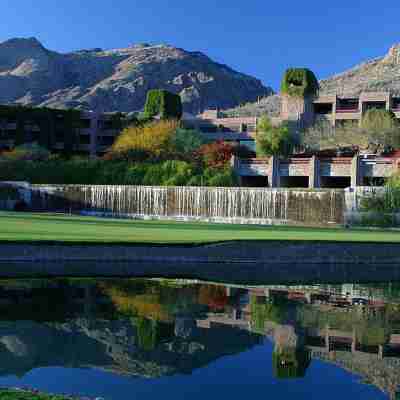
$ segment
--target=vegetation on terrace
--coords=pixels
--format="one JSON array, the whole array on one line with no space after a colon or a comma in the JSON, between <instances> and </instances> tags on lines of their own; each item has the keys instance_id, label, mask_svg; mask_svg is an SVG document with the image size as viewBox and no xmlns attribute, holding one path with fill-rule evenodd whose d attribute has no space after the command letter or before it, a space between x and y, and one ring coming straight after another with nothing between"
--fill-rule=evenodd
<instances>
[{"instance_id":1,"label":"vegetation on terrace","mask_svg":"<svg viewBox=\"0 0 400 400\"><path fill-rule=\"evenodd\" d=\"M223 142L207 143L198 131L183 129L178 120L157 120L125 128L112 147L103 158L94 160L86 157L67 158L52 154L36 144L18 146L13 150L0 155L0 181L28 181L32 183L55 184L93 184L183 186L235 186L237 182L230 164L232 153L242 150Z\"/></svg>"},{"instance_id":2,"label":"vegetation on terrace","mask_svg":"<svg viewBox=\"0 0 400 400\"><path fill-rule=\"evenodd\" d=\"M285 73L281 85L281 94L296 97L302 97L311 95L315 95L319 89L319 84L317 79L312 71L308 69L304 68L289 68Z\"/></svg>"},{"instance_id":3,"label":"vegetation on terrace","mask_svg":"<svg viewBox=\"0 0 400 400\"><path fill-rule=\"evenodd\" d=\"M372 109L367 111L364 115L360 125L351 122L347 122L334 128L330 122L323 122L317 123L305 131L302 136L302 144L304 148L312 150L317 150L348 148L354 148L354 150L366 150L371 153L381 153L393 149L400 148L400 126L392 112L386 110Z\"/></svg>"},{"instance_id":4,"label":"vegetation on terrace","mask_svg":"<svg viewBox=\"0 0 400 400\"><path fill-rule=\"evenodd\" d=\"M159 221L141 221L106 219L68 215L46 214L16 213L0 212L0 242L40 242L47 241L51 242L78 243L125 243L196 244L237 240L327 241L342 242L383 242L396 243L400 242L400 235L398 231L331 228L312 228L279 226L269 227L264 226L198 223L163 222Z\"/></svg>"},{"instance_id":5,"label":"vegetation on terrace","mask_svg":"<svg viewBox=\"0 0 400 400\"><path fill-rule=\"evenodd\" d=\"M267 117L262 117L258 123L257 130L256 142L257 156L267 156L276 155L289 156L293 151L294 141L290 133L289 127L287 122L283 122L278 126L273 126L271 120Z\"/></svg>"}]
</instances>

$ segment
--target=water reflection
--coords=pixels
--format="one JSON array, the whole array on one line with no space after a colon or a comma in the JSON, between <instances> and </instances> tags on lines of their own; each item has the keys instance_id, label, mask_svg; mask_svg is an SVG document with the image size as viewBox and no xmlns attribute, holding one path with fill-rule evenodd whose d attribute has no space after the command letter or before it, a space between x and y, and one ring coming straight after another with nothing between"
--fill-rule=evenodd
<instances>
[{"instance_id":1,"label":"water reflection","mask_svg":"<svg viewBox=\"0 0 400 400\"><path fill-rule=\"evenodd\" d=\"M301 381L305 379L315 363L320 361L362 377L363 382L371 384L390 398L395 398L400 379L400 284L291 286L244 287L216 285L190 281L154 280L64 280L0 281L0 376L0 386L8 385L7 377L14 375L23 378L31 372L40 370L45 378L46 367L87 368L105 371L118 376L155 378L192 373L227 355L236 355L268 345L273 347L272 356L264 362L272 364L273 379ZM354 382L356 392L367 388ZM237 357L229 358L229 363L241 362ZM88 382L85 393L89 393L92 383Z\"/></svg>"}]
</instances>

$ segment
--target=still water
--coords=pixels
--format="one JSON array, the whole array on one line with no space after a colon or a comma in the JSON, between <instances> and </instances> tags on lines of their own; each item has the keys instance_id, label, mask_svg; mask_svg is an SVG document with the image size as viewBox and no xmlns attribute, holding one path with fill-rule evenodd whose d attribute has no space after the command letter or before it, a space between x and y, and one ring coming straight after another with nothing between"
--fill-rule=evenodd
<instances>
[{"instance_id":1,"label":"still water","mask_svg":"<svg viewBox=\"0 0 400 400\"><path fill-rule=\"evenodd\" d=\"M395 399L400 385L400 283L366 285L354 284L302 286L274 286L252 287L214 284L179 280L89 280L64 279L58 280L0 281L0 387L24 387L49 392L110 400L171 398L176 399L238 399L259 397L271 399Z\"/></svg>"}]
</instances>

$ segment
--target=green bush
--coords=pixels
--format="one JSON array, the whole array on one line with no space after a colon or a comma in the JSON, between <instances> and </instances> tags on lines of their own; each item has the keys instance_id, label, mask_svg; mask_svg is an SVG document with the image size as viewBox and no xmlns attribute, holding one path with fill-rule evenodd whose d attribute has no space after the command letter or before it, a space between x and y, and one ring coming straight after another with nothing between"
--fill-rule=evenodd
<instances>
[{"instance_id":1,"label":"green bush","mask_svg":"<svg viewBox=\"0 0 400 400\"><path fill-rule=\"evenodd\" d=\"M203 170L198 164L180 160L170 160L162 162L149 162L133 163L122 161L113 161L81 159L64 160L60 159L52 159L48 161L28 161L14 160L1 162L0 175L0 181L27 181L33 184L55 184L110 185L144 185L167 186L186 186L190 185L197 186L236 186L236 178L231 168L207 168Z\"/></svg>"},{"instance_id":2,"label":"green bush","mask_svg":"<svg viewBox=\"0 0 400 400\"><path fill-rule=\"evenodd\" d=\"M152 118L159 115L163 119L180 119L182 116L182 105L180 96L169 92L165 90L150 90L147 94L146 105L145 103L144 114L145 118Z\"/></svg>"},{"instance_id":3,"label":"green bush","mask_svg":"<svg viewBox=\"0 0 400 400\"><path fill-rule=\"evenodd\" d=\"M256 146L257 155L263 156L280 155L288 156L293 152L294 144L290 132L288 124L284 122L278 126L273 126L269 118L265 117L260 119L257 127Z\"/></svg>"},{"instance_id":4,"label":"green bush","mask_svg":"<svg viewBox=\"0 0 400 400\"><path fill-rule=\"evenodd\" d=\"M207 168L204 172L204 176L203 180L205 186L218 187L226 187L237 186L237 179L235 175L230 167L227 167L222 169L220 168L214 169L216 168Z\"/></svg>"},{"instance_id":5,"label":"green bush","mask_svg":"<svg viewBox=\"0 0 400 400\"><path fill-rule=\"evenodd\" d=\"M381 228L390 227L394 225L394 218L393 214L389 214L381 212L379 213L370 213L363 215L361 221L361 225L367 227L377 227Z\"/></svg>"},{"instance_id":6,"label":"green bush","mask_svg":"<svg viewBox=\"0 0 400 400\"><path fill-rule=\"evenodd\" d=\"M281 84L281 93L284 94L295 97L303 97L307 96L314 95L318 92L319 88L319 84L317 79L312 71L308 69L304 68L289 68L285 73L284 77Z\"/></svg>"},{"instance_id":7,"label":"green bush","mask_svg":"<svg viewBox=\"0 0 400 400\"><path fill-rule=\"evenodd\" d=\"M2 159L8 160L45 161L50 158L50 152L45 148L40 146L36 143L30 143L28 144L23 144L16 147L12 151L6 152L0 157L0 161Z\"/></svg>"},{"instance_id":8,"label":"green bush","mask_svg":"<svg viewBox=\"0 0 400 400\"><path fill-rule=\"evenodd\" d=\"M193 153L199 149L202 145L206 143L206 141L200 132L196 130L178 128L175 133L175 137L173 139L173 145L177 154L185 155L190 157Z\"/></svg>"}]
</instances>

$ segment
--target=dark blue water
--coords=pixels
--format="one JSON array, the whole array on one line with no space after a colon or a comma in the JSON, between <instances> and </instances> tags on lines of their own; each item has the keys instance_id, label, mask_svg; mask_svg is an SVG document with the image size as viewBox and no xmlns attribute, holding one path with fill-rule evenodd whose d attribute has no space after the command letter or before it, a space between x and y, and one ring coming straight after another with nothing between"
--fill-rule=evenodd
<instances>
[{"instance_id":1,"label":"dark blue water","mask_svg":"<svg viewBox=\"0 0 400 400\"><path fill-rule=\"evenodd\" d=\"M400 380L400 321L397 284L370 285L317 286L305 288L242 288L187 282L157 281L122 281L64 280L60 281L3 282L0 286L0 387L28 387L51 393L61 393L114 400L142 398L207 399L262 397L272 399L394 399Z\"/></svg>"}]
</instances>

